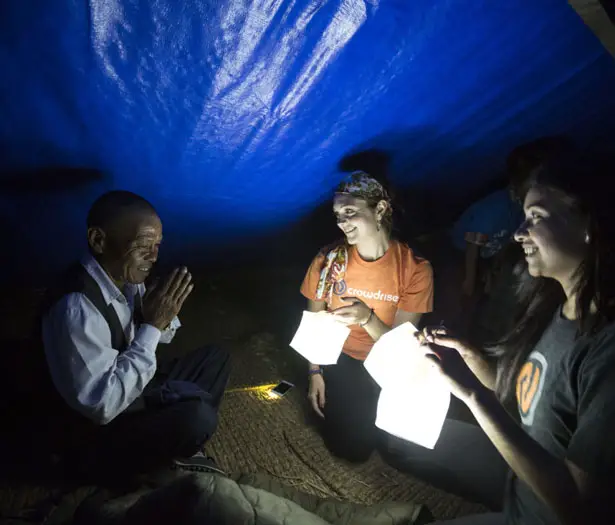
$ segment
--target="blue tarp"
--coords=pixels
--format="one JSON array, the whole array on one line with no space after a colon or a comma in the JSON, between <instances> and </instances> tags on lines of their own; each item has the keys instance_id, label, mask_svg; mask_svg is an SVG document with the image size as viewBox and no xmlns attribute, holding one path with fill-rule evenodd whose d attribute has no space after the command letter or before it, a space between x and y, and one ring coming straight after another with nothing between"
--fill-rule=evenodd
<instances>
[{"instance_id":1,"label":"blue tarp","mask_svg":"<svg viewBox=\"0 0 615 525\"><path fill-rule=\"evenodd\" d=\"M373 146L390 153L392 183L417 195L434 190L444 198L466 199L501 174L506 153L521 142L548 134L565 133L584 143L613 134L615 123L615 63L565 0L518 0L514 2L467 0L96 0L67 1L3 0L0 9L0 172L0 220L7 226L4 247L16 242L20 249L16 254L3 253L4 263L15 269L42 259L50 268L63 263L83 249L83 220L92 198L108 188L124 188L140 193L156 204L165 222L167 253L213 253L215 244L270 232L302 217L327 199L339 178L336 167L343 155ZM41 167L91 168L103 174L76 171L60 180L51 172L32 172Z\"/></svg>"}]
</instances>

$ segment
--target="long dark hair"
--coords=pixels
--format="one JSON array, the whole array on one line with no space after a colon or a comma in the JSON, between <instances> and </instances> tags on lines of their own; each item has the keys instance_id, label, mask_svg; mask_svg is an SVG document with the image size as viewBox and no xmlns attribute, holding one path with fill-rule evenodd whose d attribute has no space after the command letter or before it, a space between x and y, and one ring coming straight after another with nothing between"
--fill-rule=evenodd
<instances>
[{"instance_id":1,"label":"long dark hair","mask_svg":"<svg viewBox=\"0 0 615 525\"><path fill-rule=\"evenodd\" d=\"M571 205L571 210L587 217L589 239L587 255L577 270L577 308L578 336L591 335L615 318L615 241L615 217L612 211L608 180L615 179L603 163L591 162L578 158L562 157L545 164L531 174L526 190L538 185L555 191ZM521 275L517 291L518 299L518 313L515 318L514 328L497 343L487 350L497 358L496 393L501 400L508 400L512 396L519 371L566 298L561 285L552 278L530 278L526 265ZM592 304L596 307L592 313Z\"/></svg>"}]
</instances>

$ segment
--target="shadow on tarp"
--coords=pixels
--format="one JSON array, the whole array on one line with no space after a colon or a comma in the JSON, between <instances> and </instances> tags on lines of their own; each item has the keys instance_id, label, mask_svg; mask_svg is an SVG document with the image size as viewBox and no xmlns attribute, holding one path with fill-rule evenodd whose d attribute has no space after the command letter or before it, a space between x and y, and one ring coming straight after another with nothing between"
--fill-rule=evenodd
<instances>
[{"instance_id":1,"label":"shadow on tarp","mask_svg":"<svg viewBox=\"0 0 615 525\"><path fill-rule=\"evenodd\" d=\"M101 171L92 168L78 167L56 166L8 172L0 172L0 194L8 196L22 196L69 192L96 183L104 182L107 178Z\"/></svg>"},{"instance_id":2,"label":"shadow on tarp","mask_svg":"<svg viewBox=\"0 0 615 525\"><path fill-rule=\"evenodd\" d=\"M391 160L391 153L378 148L372 148L363 150L345 155L338 163L338 169L342 172L364 171L369 174L380 180L388 180Z\"/></svg>"},{"instance_id":3,"label":"shadow on tarp","mask_svg":"<svg viewBox=\"0 0 615 525\"><path fill-rule=\"evenodd\" d=\"M92 200L111 186L112 182L109 176L94 168L56 165L37 168L17 169L0 169L0 232L3 248L3 257L0 261L0 281L2 285L26 282L35 286L44 283L48 275L53 275L63 267L67 254L80 253L82 234L76 231L75 220L81 222ZM51 251L48 241L51 237L53 242Z\"/></svg>"},{"instance_id":4,"label":"shadow on tarp","mask_svg":"<svg viewBox=\"0 0 615 525\"><path fill-rule=\"evenodd\" d=\"M385 183L386 188L392 189L394 213L394 236L416 248L415 239L420 236L450 226L467 205L475 200L476 190L470 193L469 198L460 201L459 191L450 186L444 187L447 174L442 174L439 182L434 183L431 179L413 182L400 187L395 182L407 179L399 178L404 170L401 166L402 159L396 160L402 148L418 140L426 141L425 137L436 132L427 130L412 130L404 133L396 132L386 133L350 150L340 158L337 164L338 172L348 173L359 170L365 171ZM284 268L307 267L320 248L334 241L340 234L332 214L332 194L330 199L325 200L308 213L292 223L280 228L276 232L243 239L235 239L232 245L217 244L216 252L226 268L230 266L261 265ZM185 256L205 260L210 246L205 247L193 246ZM493 182L488 180L478 192L478 198L492 190ZM408 170L414 169L407 162ZM429 157L428 152L420 157ZM421 162L420 158L412 162ZM444 147L440 139L440 147ZM430 144L425 145L432 150Z\"/></svg>"},{"instance_id":5,"label":"shadow on tarp","mask_svg":"<svg viewBox=\"0 0 615 525\"><path fill-rule=\"evenodd\" d=\"M443 135L437 127L424 127L401 130L392 130L379 134L352 148L343 156L338 165L340 171L363 170L387 182L392 191L395 211L394 220L398 236L408 240L449 226L470 204L491 192L505 185L505 157L515 144L501 146L494 141L490 156L485 156L486 148L464 142L464 136ZM448 156L441 155L442 151L455 152L454 161ZM413 177L412 173L420 173L421 177ZM467 166L473 167L469 172Z\"/></svg>"}]
</instances>

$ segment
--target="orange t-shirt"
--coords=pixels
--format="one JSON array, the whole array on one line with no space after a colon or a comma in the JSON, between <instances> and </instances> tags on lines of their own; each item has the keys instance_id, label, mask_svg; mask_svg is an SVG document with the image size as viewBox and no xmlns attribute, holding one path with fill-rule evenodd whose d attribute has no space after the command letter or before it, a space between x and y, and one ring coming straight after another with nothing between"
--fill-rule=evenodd
<instances>
[{"instance_id":1,"label":"orange t-shirt","mask_svg":"<svg viewBox=\"0 0 615 525\"><path fill-rule=\"evenodd\" d=\"M342 297L357 297L374 310L375 315L388 326L392 326L398 309L414 313L424 313L431 312L433 308L433 274L431 265L427 260L416 257L408 246L397 241L391 241L389 248L383 257L375 261L369 262L362 260L354 246L349 247L347 268L341 285L335 287L331 303L326 305L329 311L348 305L341 300ZM343 352L356 359L364 360L375 342L364 329L357 325L352 325L350 334L344 345ZM307 299L316 300L316 290L326 253L321 253L313 260L302 283L301 292Z\"/></svg>"}]
</instances>

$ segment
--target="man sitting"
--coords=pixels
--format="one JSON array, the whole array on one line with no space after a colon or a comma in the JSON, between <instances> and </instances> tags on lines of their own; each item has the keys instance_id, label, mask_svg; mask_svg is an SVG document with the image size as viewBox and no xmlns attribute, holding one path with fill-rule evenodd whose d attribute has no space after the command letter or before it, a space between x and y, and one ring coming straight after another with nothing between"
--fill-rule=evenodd
<instances>
[{"instance_id":1,"label":"man sitting","mask_svg":"<svg viewBox=\"0 0 615 525\"><path fill-rule=\"evenodd\" d=\"M156 354L158 343L169 343L180 326L177 316L193 287L192 279L186 268L177 268L165 279L146 290L144 283L157 259L162 236L162 224L153 206L143 198L127 191L113 191L103 195L93 205L87 217L87 238L90 254L78 265L71 269L60 284L48 296L42 320L42 338L50 377L44 410L55 450L74 475L99 478L136 474L172 464L197 469L212 468L212 462L202 454L201 448L215 431L218 409L229 374L229 359L226 353L214 347L205 347L165 365L160 364Z\"/></svg>"}]
</instances>

